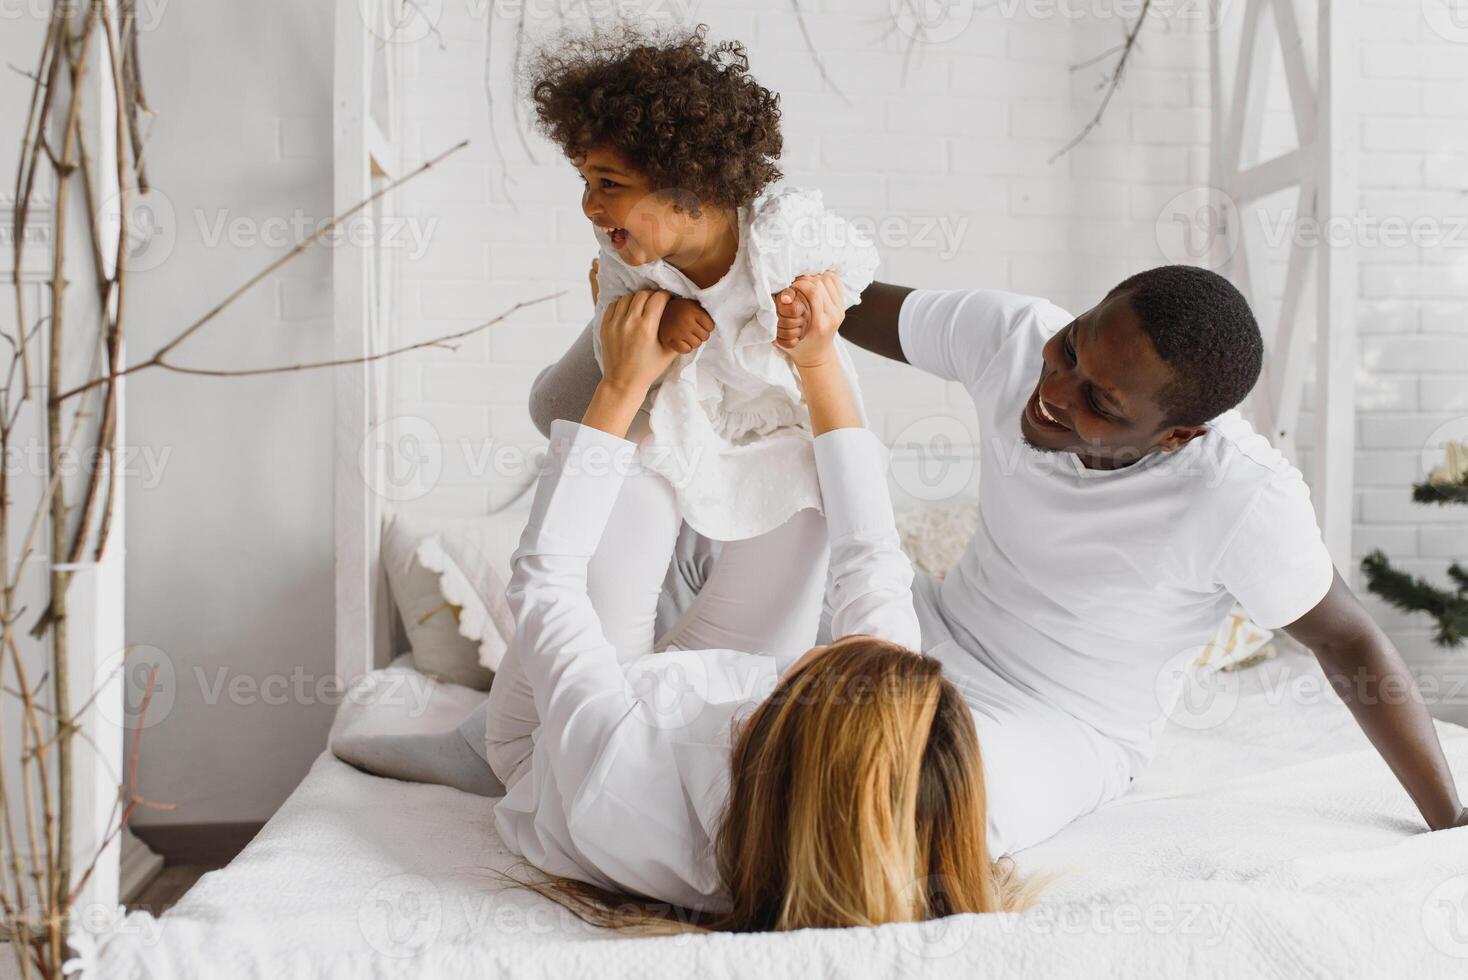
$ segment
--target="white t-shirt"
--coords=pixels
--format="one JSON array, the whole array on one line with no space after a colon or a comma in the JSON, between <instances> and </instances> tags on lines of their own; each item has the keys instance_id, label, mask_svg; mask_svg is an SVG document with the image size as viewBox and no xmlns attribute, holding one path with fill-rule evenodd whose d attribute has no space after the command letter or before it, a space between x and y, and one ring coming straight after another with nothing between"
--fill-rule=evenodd
<instances>
[{"instance_id":1,"label":"white t-shirt","mask_svg":"<svg viewBox=\"0 0 1468 980\"><path fill-rule=\"evenodd\" d=\"M1097 729L1123 747L1139 772L1185 678L1185 665L1198 655L1237 600L1258 626L1276 628L1291 624L1320 602L1334 574L1301 473L1233 410L1210 421L1207 432L1173 453L1157 452L1118 470L1087 470L1076 455L1033 450L1021 439L1020 413L1040 378L1043 344L1074 317L1046 300L987 290L918 290L906 297L899 316L900 344L909 363L940 377L962 383L975 401L980 429L979 527L960 560L941 583L940 612L974 643L962 644L998 674Z\"/></svg>"}]
</instances>

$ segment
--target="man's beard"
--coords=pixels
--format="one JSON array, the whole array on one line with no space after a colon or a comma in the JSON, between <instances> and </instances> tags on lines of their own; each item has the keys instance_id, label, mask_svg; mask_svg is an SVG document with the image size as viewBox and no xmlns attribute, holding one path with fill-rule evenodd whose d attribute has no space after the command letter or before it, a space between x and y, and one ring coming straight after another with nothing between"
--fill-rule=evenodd
<instances>
[{"instance_id":1,"label":"man's beard","mask_svg":"<svg viewBox=\"0 0 1468 980\"><path fill-rule=\"evenodd\" d=\"M1038 445L1021 431L1021 438L1023 443L1029 448L1037 452L1049 454L1057 454L1066 451L1064 450Z\"/></svg>"}]
</instances>

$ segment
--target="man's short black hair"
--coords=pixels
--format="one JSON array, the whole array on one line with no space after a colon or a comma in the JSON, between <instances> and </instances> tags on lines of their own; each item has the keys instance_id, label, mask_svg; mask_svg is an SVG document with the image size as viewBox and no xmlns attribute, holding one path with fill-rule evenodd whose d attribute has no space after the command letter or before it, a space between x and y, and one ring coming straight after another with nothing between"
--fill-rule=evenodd
<instances>
[{"instance_id":1,"label":"man's short black hair","mask_svg":"<svg viewBox=\"0 0 1468 980\"><path fill-rule=\"evenodd\" d=\"M1158 396L1170 426L1199 426L1241 403L1259 379L1263 358L1263 342L1259 327L1243 295L1226 278L1203 268L1171 264L1135 274L1112 289L1107 298L1123 292L1162 360L1170 366L1176 378Z\"/></svg>"}]
</instances>

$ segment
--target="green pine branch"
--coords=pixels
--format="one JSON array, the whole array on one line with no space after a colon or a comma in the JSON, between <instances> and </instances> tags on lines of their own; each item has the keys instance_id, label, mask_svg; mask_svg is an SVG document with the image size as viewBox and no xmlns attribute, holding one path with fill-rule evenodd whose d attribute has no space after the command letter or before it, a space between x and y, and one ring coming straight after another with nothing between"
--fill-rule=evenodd
<instances>
[{"instance_id":1,"label":"green pine branch","mask_svg":"<svg viewBox=\"0 0 1468 980\"><path fill-rule=\"evenodd\" d=\"M1433 504L1468 503L1468 482L1448 483L1437 483L1424 482L1413 485L1413 500L1418 503Z\"/></svg>"},{"instance_id":2,"label":"green pine branch","mask_svg":"<svg viewBox=\"0 0 1468 980\"><path fill-rule=\"evenodd\" d=\"M1362 568L1366 576L1368 590L1398 609L1411 612L1426 612L1439 622L1434 642L1440 646L1454 648L1460 646L1468 635L1468 571L1455 563L1448 572L1458 587L1456 594L1438 587L1423 579L1412 576L1393 568L1384 553L1378 550L1363 558Z\"/></svg>"}]
</instances>

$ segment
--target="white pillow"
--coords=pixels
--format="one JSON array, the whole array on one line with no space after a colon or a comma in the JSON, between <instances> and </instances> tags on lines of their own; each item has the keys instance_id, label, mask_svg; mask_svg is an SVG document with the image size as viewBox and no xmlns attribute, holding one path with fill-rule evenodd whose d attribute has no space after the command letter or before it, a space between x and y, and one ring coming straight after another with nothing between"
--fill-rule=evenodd
<instances>
[{"instance_id":1,"label":"white pillow","mask_svg":"<svg viewBox=\"0 0 1468 980\"><path fill-rule=\"evenodd\" d=\"M470 519L445 519L395 513L384 531L383 559L392 593L407 634L416 667L425 673L481 690L488 689L515 629L504 594L512 554L524 523L524 514L509 514Z\"/></svg>"}]
</instances>

